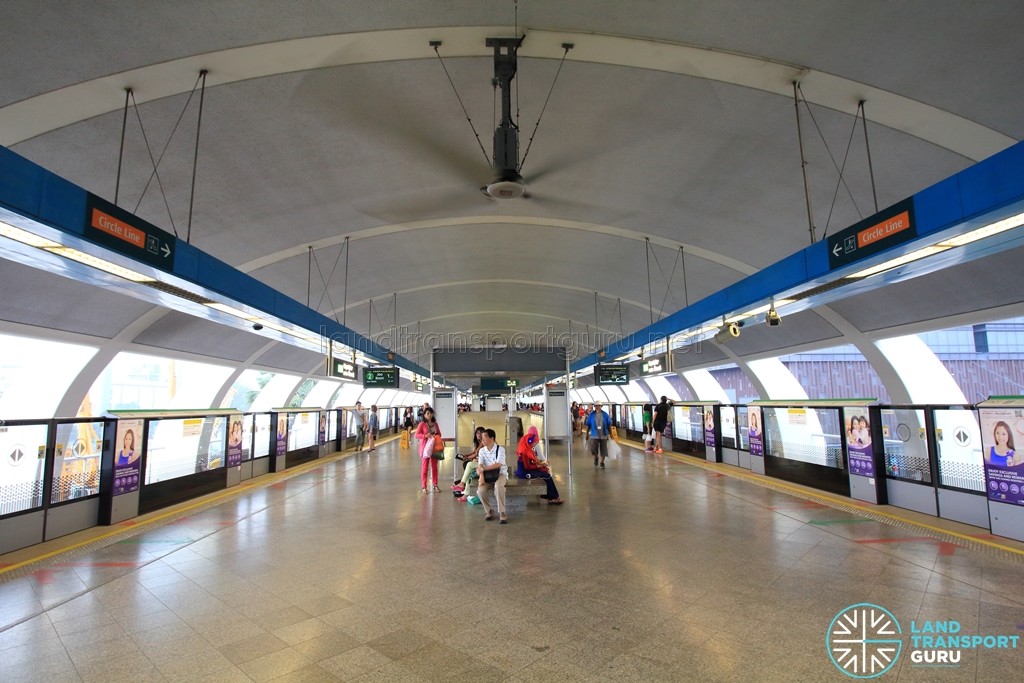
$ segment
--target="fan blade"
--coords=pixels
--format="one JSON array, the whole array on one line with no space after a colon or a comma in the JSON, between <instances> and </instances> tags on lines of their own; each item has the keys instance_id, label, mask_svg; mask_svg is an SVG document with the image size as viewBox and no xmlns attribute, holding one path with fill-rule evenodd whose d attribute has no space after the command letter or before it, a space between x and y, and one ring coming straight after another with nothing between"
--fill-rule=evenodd
<instances>
[{"instance_id":1,"label":"fan blade","mask_svg":"<svg viewBox=\"0 0 1024 683\"><path fill-rule=\"evenodd\" d=\"M411 96L411 88L399 81L401 75L381 65L358 65L313 70L304 76L295 93L296 99L306 102L317 115L336 123L336 128L341 131L357 128L365 135L382 139L388 148L406 159L437 165L438 169L474 186L488 179L491 173L486 155L480 152L470 132L453 127L449 118L455 114L449 106L433 101L420 101Z\"/></svg>"},{"instance_id":2,"label":"fan blade","mask_svg":"<svg viewBox=\"0 0 1024 683\"><path fill-rule=\"evenodd\" d=\"M356 209L362 213L389 224L401 224L415 221L492 211L497 200L492 199L473 189L448 188L447 190L424 190L401 194L385 199L364 201L356 204Z\"/></svg>"}]
</instances>

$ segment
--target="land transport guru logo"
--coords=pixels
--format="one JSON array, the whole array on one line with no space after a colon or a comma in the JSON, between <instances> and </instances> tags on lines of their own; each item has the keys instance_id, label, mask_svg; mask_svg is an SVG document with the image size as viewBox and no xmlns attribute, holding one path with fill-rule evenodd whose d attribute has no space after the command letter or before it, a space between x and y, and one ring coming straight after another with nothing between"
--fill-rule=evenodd
<instances>
[{"instance_id":1,"label":"land transport guru logo","mask_svg":"<svg viewBox=\"0 0 1024 683\"><path fill-rule=\"evenodd\" d=\"M874 678L882 675L894 666L902 651L902 630L898 621L887 609L870 603L859 603L843 609L834 617L826 635L826 647L832 662L843 673L854 678ZM966 634L957 620L931 621L910 621L910 658L912 667L959 667L964 649L1006 650L1018 648L1020 634L992 635Z\"/></svg>"},{"instance_id":2,"label":"land transport guru logo","mask_svg":"<svg viewBox=\"0 0 1024 683\"><path fill-rule=\"evenodd\" d=\"M832 662L840 671L854 678L874 678L883 674L894 666L902 649L901 628L895 617L884 608L868 603L860 603L846 608L837 614L830 625L826 637L826 646Z\"/></svg>"}]
</instances>

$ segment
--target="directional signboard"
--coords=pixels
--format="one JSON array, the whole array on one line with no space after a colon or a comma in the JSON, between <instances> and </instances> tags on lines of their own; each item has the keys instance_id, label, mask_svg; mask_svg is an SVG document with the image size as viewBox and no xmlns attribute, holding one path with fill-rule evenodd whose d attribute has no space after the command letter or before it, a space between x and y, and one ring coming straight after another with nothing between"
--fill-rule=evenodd
<instances>
[{"instance_id":1,"label":"directional signboard","mask_svg":"<svg viewBox=\"0 0 1024 683\"><path fill-rule=\"evenodd\" d=\"M86 201L86 214L84 222L84 236L91 241L112 250L166 271L173 271L176 237L160 229L95 195L88 193Z\"/></svg>"},{"instance_id":2,"label":"directional signboard","mask_svg":"<svg viewBox=\"0 0 1024 683\"><path fill-rule=\"evenodd\" d=\"M397 367L391 366L385 366L383 367L369 367L364 369L363 374L363 384L364 388L397 388L399 385L399 371Z\"/></svg>"},{"instance_id":3,"label":"directional signboard","mask_svg":"<svg viewBox=\"0 0 1024 683\"><path fill-rule=\"evenodd\" d=\"M876 254L898 244L910 241L917 236L912 199L906 199L848 228L828 237L829 267L833 270Z\"/></svg>"},{"instance_id":4,"label":"directional signboard","mask_svg":"<svg viewBox=\"0 0 1024 683\"><path fill-rule=\"evenodd\" d=\"M331 377L348 380L355 381L357 376L356 373L356 365L352 362L335 357L333 353L328 355L328 364L327 375Z\"/></svg>"},{"instance_id":5,"label":"directional signboard","mask_svg":"<svg viewBox=\"0 0 1024 683\"><path fill-rule=\"evenodd\" d=\"M668 354L661 354L654 356L649 356L643 359L640 365L640 371L643 376L658 375L663 374L670 371Z\"/></svg>"},{"instance_id":6,"label":"directional signboard","mask_svg":"<svg viewBox=\"0 0 1024 683\"><path fill-rule=\"evenodd\" d=\"M629 370L628 365L622 364L599 364L595 366L595 384L600 385L625 385L629 383Z\"/></svg>"}]
</instances>

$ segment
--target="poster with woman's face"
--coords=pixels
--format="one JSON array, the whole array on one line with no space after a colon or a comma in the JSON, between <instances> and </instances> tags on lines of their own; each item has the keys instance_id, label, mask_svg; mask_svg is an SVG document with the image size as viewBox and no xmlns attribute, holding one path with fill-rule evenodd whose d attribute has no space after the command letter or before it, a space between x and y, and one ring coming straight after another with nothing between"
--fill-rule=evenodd
<instances>
[{"instance_id":1,"label":"poster with woman's face","mask_svg":"<svg viewBox=\"0 0 1024 683\"><path fill-rule=\"evenodd\" d=\"M280 413L277 417L276 448L275 451L276 455L284 455L287 451L288 414Z\"/></svg>"},{"instance_id":2,"label":"poster with woman's face","mask_svg":"<svg viewBox=\"0 0 1024 683\"><path fill-rule=\"evenodd\" d=\"M120 419L117 423L114 471L113 495L116 496L136 491L140 488L141 476L141 458L142 436L144 425L144 420Z\"/></svg>"},{"instance_id":3,"label":"poster with woman's face","mask_svg":"<svg viewBox=\"0 0 1024 683\"><path fill-rule=\"evenodd\" d=\"M226 465L230 467L240 466L242 460L243 442L243 432L242 417L239 415L230 417L229 423L228 442L226 452Z\"/></svg>"},{"instance_id":4,"label":"poster with woman's face","mask_svg":"<svg viewBox=\"0 0 1024 683\"><path fill-rule=\"evenodd\" d=\"M873 449L871 445L870 426L868 418L863 414L847 412L846 433L847 450L849 461L849 469L851 474L870 478L875 476Z\"/></svg>"},{"instance_id":5,"label":"poster with woman's face","mask_svg":"<svg viewBox=\"0 0 1024 683\"><path fill-rule=\"evenodd\" d=\"M764 456L764 444L762 426L762 415L759 407L751 406L748 410L747 416L748 444L749 451L751 456Z\"/></svg>"},{"instance_id":6,"label":"poster with woman's face","mask_svg":"<svg viewBox=\"0 0 1024 683\"><path fill-rule=\"evenodd\" d=\"M1024 408L981 408L979 412L981 436L987 495L990 500L1024 506L1024 456L1018 452L1019 443L1024 443Z\"/></svg>"},{"instance_id":7,"label":"poster with woman's face","mask_svg":"<svg viewBox=\"0 0 1024 683\"><path fill-rule=\"evenodd\" d=\"M704 414L704 442L706 446L712 447L716 446L716 442L714 430L714 415L712 409L707 409Z\"/></svg>"}]
</instances>

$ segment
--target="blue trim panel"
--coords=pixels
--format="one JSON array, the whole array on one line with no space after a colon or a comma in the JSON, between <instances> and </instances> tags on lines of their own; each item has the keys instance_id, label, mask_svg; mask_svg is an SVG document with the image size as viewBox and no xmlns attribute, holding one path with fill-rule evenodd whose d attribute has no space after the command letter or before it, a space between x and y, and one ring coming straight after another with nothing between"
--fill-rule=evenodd
<instances>
[{"instance_id":1,"label":"blue trim panel","mask_svg":"<svg viewBox=\"0 0 1024 683\"><path fill-rule=\"evenodd\" d=\"M248 275L179 239L175 243L173 275L311 331L332 338L384 363L393 364L423 376L430 375L426 369L396 354L394 361L387 361L388 350L348 328L290 298ZM69 234L84 238L83 218L86 210L86 191L0 145L0 204L13 211Z\"/></svg>"},{"instance_id":2,"label":"blue trim panel","mask_svg":"<svg viewBox=\"0 0 1024 683\"><path fill-rule=\"evenodd\" d=\"M935 240L929 238L947 229L957 235L1003 217L999 212L1007 214L1021 210L1015 204L1024 202L1024 142L1014 145L912 196L918 238L912 242L896 245L882 252L890 257L913 250ZM781 260L607 347L603 357L598 352L582 358L570 366L575 371L618 356L682 330L762 302L769 297L824 277L830 273L827 240L822 240Z\"/></svg>"}]
</instances>

